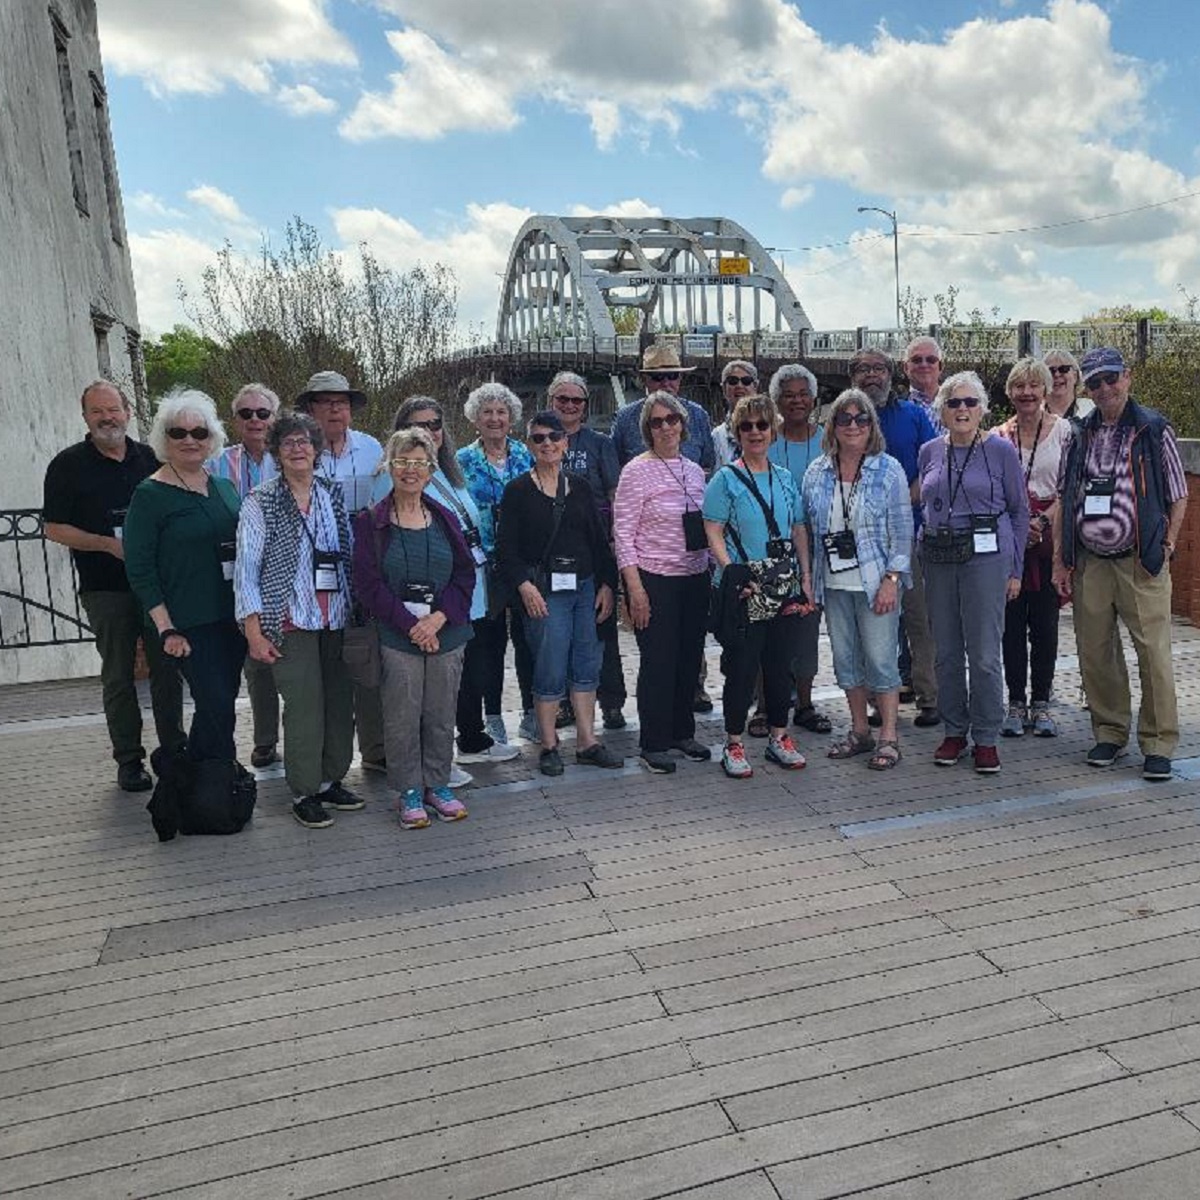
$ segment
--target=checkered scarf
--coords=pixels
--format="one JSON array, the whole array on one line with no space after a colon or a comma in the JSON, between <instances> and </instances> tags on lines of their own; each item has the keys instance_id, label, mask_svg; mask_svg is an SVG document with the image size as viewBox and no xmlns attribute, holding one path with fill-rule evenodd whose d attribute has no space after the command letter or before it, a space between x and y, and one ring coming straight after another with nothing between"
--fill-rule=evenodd
<instances>
[{"instance_id":1,"label":"checkered scarf","mask_svg":"<svg viewBox=\"0 0 1200 1200\"><path fill-rule=\"evenodd\" d=\"M303 517L284 477L280 476L253 489L265 517L265 544L261 572L262 609L260 623L263 634L276 646L282 646L284 615L297 578L300 541L307 536L303 527ZM313 478L314 500L317 489L323 489L330 502L334 513L341 559L340 572L343 585L353 604L351 560L352 543L349 523L340 486L317 476Z\"/></svg>"}]
</instances>

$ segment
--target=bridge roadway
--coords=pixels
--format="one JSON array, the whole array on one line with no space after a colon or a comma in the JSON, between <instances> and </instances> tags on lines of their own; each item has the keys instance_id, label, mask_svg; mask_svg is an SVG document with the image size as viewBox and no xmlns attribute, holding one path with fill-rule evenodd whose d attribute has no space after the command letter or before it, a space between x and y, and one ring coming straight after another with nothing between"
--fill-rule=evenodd
<instances>
[{"instance_id":1,"label":"bridge roadway","mask_svg":"<svg viewBox=\"0 0 1200 1200\"><path fill-rule=\"evenodd\" d=\"M828 1197L1137 1199L1195 1195L1200 1162L1200 687L1200 632L1180 625L1175 648L1185 735L1173 781L1146 785L1132 765L1095 773L1080 764L1090 740L1065 623L1060 740L1003 744L1003 773L987 778L930 764L936 734L901 722L905 759L891 776L825 759L818 738L803 737L809 768L790 774L760 766L748 783L726 782L715 766L684 763L671 778L570 768L560 781L538 777L532 755L478 773L467 822L401 834L381 779L350 773L370 803L321 833L296 827L278 771L264 773L254 825L237 837L155 842L142 801L114 789L95 682L0 689L0 749L6 805L0 950L0 1193L20 1197L335 1197L398 1200L487 1197L749 1200ZM841 721L844 709L825 667L817 697ZM706 741L719 741L720 711L700 723ZM610 740L632 755L633 729Z\"/></svg>"}]
</instances>

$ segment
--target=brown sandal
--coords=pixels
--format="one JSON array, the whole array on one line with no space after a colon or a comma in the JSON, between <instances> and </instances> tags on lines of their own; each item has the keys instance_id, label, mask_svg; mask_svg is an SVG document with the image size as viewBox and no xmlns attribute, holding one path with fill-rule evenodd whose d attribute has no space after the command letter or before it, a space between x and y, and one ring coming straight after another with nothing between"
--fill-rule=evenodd
<instances>
[{"instance_id":1,"label":"brown sandal","mask_svg":"<svg viewBox=\"0 0 1200 1200\"><path fill-rule=\"evenodd\" d=\"M874 737L868 733L860 734L852 730L843 737L833 742L828 750L827 757L834 759L846 759L869 752L875 749L876 743Z\"/></svg>"},{"instance_id":2,"label":"brown sandal","mask_svg":"<svg viewBox=\"0 0 1200 1200\"><path fill-rule=\"evenodd\" d=\"M885 739L880 739L877 744L877 748L868 761L867 765L869 769L880 771L889 770L895 767L902 757L898 741Z\"/></svg>"}]
</instances>

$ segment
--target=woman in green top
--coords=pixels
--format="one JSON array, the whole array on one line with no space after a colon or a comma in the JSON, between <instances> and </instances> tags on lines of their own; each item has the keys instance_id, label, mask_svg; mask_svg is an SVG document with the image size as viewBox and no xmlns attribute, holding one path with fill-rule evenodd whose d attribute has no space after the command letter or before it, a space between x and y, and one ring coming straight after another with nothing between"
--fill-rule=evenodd
<instances>
[{"instance_id":1,"label":"woman in green top","mask_svg":"<svg viewBox=\"0 0 1200 1200\"><path fill-rule=\"evenodd\" d=\"M226 439L212 400L202 392L176 389L159 406L147 440L163 465L135 489L124 526L125 569L133 590L150 615L166 654L177 659L196 705L188 740L189 757L195 762L208 759L235 760L235 703L247 646L234 619L232 582L239 497L231 482L210 477L203 463L220 452Z\"/></svg>"}]
</instances>

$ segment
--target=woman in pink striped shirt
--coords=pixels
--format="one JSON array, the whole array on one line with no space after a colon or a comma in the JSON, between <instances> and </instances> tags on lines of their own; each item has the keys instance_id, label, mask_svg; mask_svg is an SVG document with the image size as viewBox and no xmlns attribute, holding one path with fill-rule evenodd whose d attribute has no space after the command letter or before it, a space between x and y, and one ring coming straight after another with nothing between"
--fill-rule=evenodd
<instances>
[{"instance_id":1,"label":"woman in pink striped shirt","mask_svg":"<svg viewBox=\"0 0 1200 1200\"><path fill-rule=\"evenodd\" d=\"M649 449L629 462L620 476L613 507L613 526L617 560L640 653L637 699L640 725L640 758L651 773L674 773L673 749L692 761L709 761L712 751L696 740L692 701L704 646L709 598L709 556L701 512L705 483L703 468L681 454L680 447L687 435L687 411L678 398L661 390L648 396L640 416L641 434Z\"/></svg>"}]
</instances>

